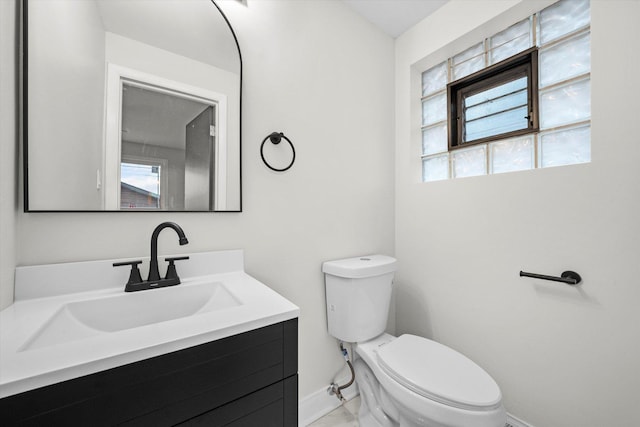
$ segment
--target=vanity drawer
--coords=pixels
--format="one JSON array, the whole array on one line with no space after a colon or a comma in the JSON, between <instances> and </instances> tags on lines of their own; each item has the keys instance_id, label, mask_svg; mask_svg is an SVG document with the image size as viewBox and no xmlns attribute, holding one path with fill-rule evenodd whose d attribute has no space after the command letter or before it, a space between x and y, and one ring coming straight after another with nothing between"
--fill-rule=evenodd
<instances>
[{"instance_id":1,"label":"vanity drawer","mask_svg":"<svg viewBox=\"0 0 640 427\"><path fill-rule=\"evenodd\" d=\"M283 425L297 426L297 318L215 341L19 394L0 400L0 414L4 425L90 425L94 426L129 425L175 426L207 413L210 420L205 425L227 425L211 421L212 417L223 419L233 413L231 420L241 420L243 413L278 411L282 412Z\"/></svg>"},{"instance_id":2,"label":"vanity drawer","mask_svg":"<svg viewBox=\"0 0 640 427\"><path fill-rule=\"evenodd\" d=\"M297 381L297 375L295 375L221 407L213 410L180 424L181 427L202 426L233 426L237 427L244 426L276 427L297 425L297 408L292 408L297 405L297 396L298 392Z\"/></svg>"}]
</instances>

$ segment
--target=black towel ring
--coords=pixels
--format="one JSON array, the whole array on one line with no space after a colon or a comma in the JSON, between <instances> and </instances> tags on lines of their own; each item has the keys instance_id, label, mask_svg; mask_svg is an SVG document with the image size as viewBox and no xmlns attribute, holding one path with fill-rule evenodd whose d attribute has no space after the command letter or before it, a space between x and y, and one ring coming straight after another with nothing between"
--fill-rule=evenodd
<instances>
[{"instance_id":1,"label":"black towel ring","mask_svg":"<svg viewBox=\"0 0 640 427\"><path fill-rule=\"evenodd\" d=\"M294 146L290 140L281 132L274 132L263 139L260 150L261 157L266 166L272 170L278 172L282 172L287 170L291 168L294 163L296 155ZM289 144L291 148L292 152L292 158L290 164L286 167L281 169L275 168L269 164L265 158L263 153L264 145L268 138L274 145L278 145L283 137Z\"/></svg>"}]
</instances>

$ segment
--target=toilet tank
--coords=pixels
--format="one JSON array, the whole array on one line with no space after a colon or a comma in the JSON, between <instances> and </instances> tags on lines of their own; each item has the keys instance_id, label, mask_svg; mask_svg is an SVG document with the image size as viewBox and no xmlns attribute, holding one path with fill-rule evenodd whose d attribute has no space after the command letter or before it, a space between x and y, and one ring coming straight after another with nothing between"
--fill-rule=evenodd
<instances>
[{"instance_id":1,"label":"toilet tank","mask_svg":"<svg viewBox=\"0 0 640 427\"><path fill-rule=\"evenodd\" d=\"M386 327L391 298L392 285L397 263L396 259L385 255L371 255L366 256L323 262L322 270L325 274L326 302L328 329L329 334L342 341L349 342L362 342L373 338L383 333Z\"/></svg>"}]
</instances>

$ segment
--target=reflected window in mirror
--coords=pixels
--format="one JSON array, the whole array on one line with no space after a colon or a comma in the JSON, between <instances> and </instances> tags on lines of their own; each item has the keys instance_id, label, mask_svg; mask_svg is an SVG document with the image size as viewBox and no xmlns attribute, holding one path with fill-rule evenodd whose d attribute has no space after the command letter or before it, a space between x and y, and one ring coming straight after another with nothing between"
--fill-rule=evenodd
<instances>
[{"instance_id":1,"label":"reflected window in mirror","mask_svg":"<svg viewBox=\"0 0 640 427\"><path fill-rule=\"evenodd\" d=\"M123 159L121 166L120 201L120 209L124 210L147 209L157 210L165 208L166 205L165 186L161 185L161 181L165 176L164 169L161 161L156 162L139 160L139 163L127 162Z\"/></svg>"}]
</instances>

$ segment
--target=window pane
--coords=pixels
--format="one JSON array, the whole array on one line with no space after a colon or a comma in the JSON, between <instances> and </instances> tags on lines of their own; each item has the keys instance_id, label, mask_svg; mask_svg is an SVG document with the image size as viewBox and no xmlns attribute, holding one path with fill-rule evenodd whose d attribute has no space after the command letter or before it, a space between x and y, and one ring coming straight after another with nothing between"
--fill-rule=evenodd
<instances>
[{"instance_id":1,"label":"window pane","mask_svg":"<svg viewBox=\"0 0 640 427\"><path fill-rule=\"evenodd\" d=\"M540 86L542 87L586 73L590 71L590 34L587 33L581 36L570 39L562 43L540 51Z\"/></svg>"},{"instance_id":2,"label":"window pane","mask_svg":"<svg viewBox=\"0 0 640 427\"><path fill-rule=\"evenodd\" d=\"M527 77L525 76L464 98L464 115L465 125L463 142L468 142L482 138L516 130L526 129L529 123L528 114Z\"/></svg>"},{"instance_id":3,"label":"window pane","mask_svg":"<svg viewBox=\"0 0 640 427\"><path fill-rule=\"evenodd\" d=\"M486 175L486 145L480 145L469 149L452 151L453 161L453 176L457 178L460 177L464 177L482 175Z\"/></svg>"},{"instance_id":4,"label":"window pane","mask_svg":"<svg viewBox=\"0 0 640 427\"><path fill-rule=\"evenodd\" d=\"M590 81L588 79L543 92L540 97L540 124L541 128L547 128L588 119L591 111Z\"/></svg>"},{"instance_id":5,"label":"window pane","mask_svg":"<svg viewBox=\"0 0 640 427\"><path fill-rule=\"evenodd\" d=\"M465 110L465 120L470 121L518 107L527 106L527 94L526 89L524 89L505 96L479 104Z\"/></svg>"},{"instance_id":6,"label":"window pane","mask_svg":"<svg viewBox=\"0 0 640 427\"><path fill-rule=\"evenodd\" d=\"M499 173L526 170L534 168L534 162L533 137L530 136L495 142L490 144L491 161L492 169L492 173Z\"/></svg>"},{"instance_id":7,"label":"window pane","mask_svg":"<svg viewBox=\"0 0 640 427\"><path fill-rule=\"evenodd\" d=\"M490 63L494 64L525 50L531 47L531 39L530 32L531 24L528 18L502 32L495 35L490 39L491 52L490 53Z\"/></svg>"},{"instance_id":8,"label":"window pane","mask_svg":"<svg viewBox=\"0 0 640 427\"><path fill-rule=\"evenodd\" d=\"M541 134L540 163L542 167L546 167L585 163L590 162L591 158L590 147L590 126L586 126L567 130Z\"/></svg>"},{"instance_id":9,"label":"window pane","mask_svg":"<svg viewBox=\"0 0 640 427\"><path fill-rule=\"evenodd\" d=\"M447 179L449 178L449 169L448 152L443 155L437 156L426 159L423 160L423 182L435 181Z\"/></svg>"},{"instance_id":10,"label":"window pane","mask_svg":"<svg viewBox=\"0 0 640 427\"><path fill-rule=\"evenodd\" d=\"M563 0L540 12L540 40L542 45L587 25L590 23L590 17L589 0Z\"/></svg>"},{"instance_id":11,"label":"window pane","mask_svg":"<svg viewBox=\"0 0 640 427\"><path fill-rule=\"evenodd\" d=\"M480 70L485 67L483 43L479 43L471 48L457 55L452 58L453 68L453 80L456 80Z\"/></svg>"},{"instance_id":12,"label":"window pane","mask_svg":"<svg viewBox=\"0 0 640 427\"><path fill-rule=\"evenodd\" d=\"M465 98L465 106L470 107L482 103L492 101L506 95L522 89L526 89L527 85L527 77L522 77L508 82L487 90L478 93Z\"/></svg>"},{"instance_id":13,"label":"window pane","mask_svg":"<svg viewBox=\"0 0 640 427\"><path fill-rule=\"evenodd\" d=\"M422 107L423 119L423 126L425 126L436 123L440 121L447 120L446 93L441 94L427 99L423 101Z\"/></svg>"},{"instance_id":14,"label":"window pane","mask_svg":"<svg viewBox=\"0 0 640 427\"><path fill-rule=\"evenodd\" d=\"M527 95L527 77L521 78L468 97L464 99L465 115L465 120L469 121L510 109L528 104Z\"/></svg>"},{"instance_id":15,"label":"window pane","mask_svg":"<svg viewBox=\"0 0 640 427\"><path fill-rule=\"evenodd\" d=\"M447 61L446 61L426 71L422 75L422 80L423 90L422 95L425 96L436 92L440 90L444 90L446 86L447 80Z\"/></svg>"},{"instance_id":16,"label":"window pane","mask_svg":"<svg viewBox=\"0 0 640 427\"><path fill-rule=\"evenodd\" d=\"M439 125L423 130L423 155L428 155L447 151L448 147L447 140L447 126L445 122L444 124Z\"/></svg>"},{"instance_id":17,"label":"window pane","mask_svg":"<svg viewBox=\"0 0 640 427\"><path fill-rule=\"evenodd\" d=\"M528 109L526 105L525 106L487 117L471 121L465 123L465 132L464 141L467 142L490 136L527 128L528 126Z\"/></svg>"},{"instance_id":18,"label":"window pane","mask_svg":"<svg viewBox=\"0 0 640 427\"><path fill-rule=\"evenodd\" d=\"M454 66L466 61L479 55L483 53L484 51L483 43L481 42L468 49L456 55L452 58L452 62Z\"/></svg>"}]
</instances>

